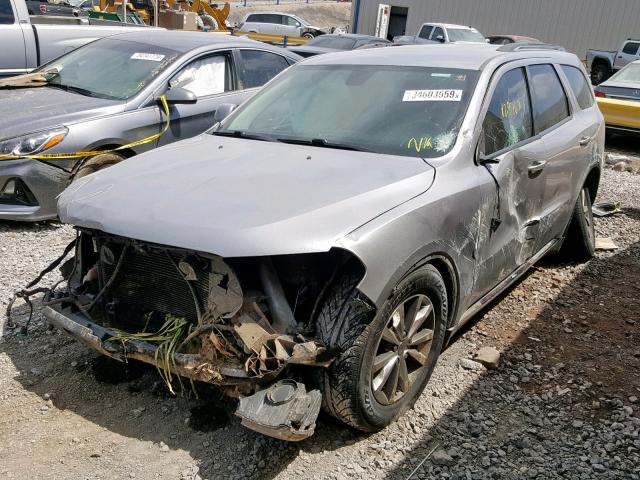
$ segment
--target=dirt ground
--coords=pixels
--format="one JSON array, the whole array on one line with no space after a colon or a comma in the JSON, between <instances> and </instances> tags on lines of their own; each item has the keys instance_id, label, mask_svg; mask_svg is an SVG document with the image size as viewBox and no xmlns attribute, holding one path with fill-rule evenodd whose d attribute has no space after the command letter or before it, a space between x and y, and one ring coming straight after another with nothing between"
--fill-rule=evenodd
<instances>
[{"instance_id":1,"label":"dirt ground","mask_svg":"<svg viewBox=\"0 0 640 480\"><path fill-rule=\"evenodd\" d=\"M640 175L605 170L599 200L622 200L623 212L596 221L598 235L611 237L619 249L600 253L587 264L559 263L557 259L545 260L455 337L441 358L432 379L415 408L379 434L360 435L322 414L314 437L297 444L278 442L242 428L233 414L235 401L223 399L215 388L198 387L199 399L188 390L175 398L167 393L154 369L136 364L124 365L104 359L56 330L49 330L37 312L26 336L7 328L4 312L0 312L0 479L210 479L377 478L406 479L415 470L411 478L481 479L488 478L640 478L640 420L638 416L640 389ZM28 225L0 223L0 310L5 309L11 291L23 285L58 254L73 235L72 229L53 224ZM489 371L471 371L461 364L483 346L493 346L502 352L500 369ZM16 322L25 322L27 307L20 305Z\"/></svg>"}]
</instances>

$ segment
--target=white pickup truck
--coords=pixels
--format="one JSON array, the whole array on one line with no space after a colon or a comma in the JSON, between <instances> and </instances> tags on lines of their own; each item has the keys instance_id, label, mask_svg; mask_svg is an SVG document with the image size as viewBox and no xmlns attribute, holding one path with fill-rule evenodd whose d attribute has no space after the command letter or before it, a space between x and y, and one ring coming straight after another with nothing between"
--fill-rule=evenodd
<instances>
[{"instance_id":1,"label":"white pickup truck","mask_svg":"<svg viewBox=\"0 0 640 480\"><path fill-rule=\"evenodd\" d=\"M146 27L131 27L79 24L88 23L87 19L36 16L30 17L24 0L0 0L0 46L3 50L0 54L0 77L25 73L78 47L99 38L136 28ZM70 25L69 21L79 23Z\"/></svg>"},{"instance_id":2,"label":"white pickup truck","mask_svg":"<svg viewBox=\"0 0 640 480\"><path fill-rule=\"evenodd\" d=\"M586 55L587 65L591 75L591 80L593 85L598 85L607 79L614 73L633 61L640 59L640 39L627 38L622 44L618 51L612 51L588 50Z\"/></svg>"},{"instance_id":3,"label":"white pickup truck","mask_svg":"<svg viewBox=\"0 0 640 480\"><path fill-rule=\"evenodd\" d=\"M394 37L393 43L400 44L442 43L486 43L486 38L476 29L470 26L441 23L424 23L414 36L402 36Z\"/></svg>"}]
</instances>

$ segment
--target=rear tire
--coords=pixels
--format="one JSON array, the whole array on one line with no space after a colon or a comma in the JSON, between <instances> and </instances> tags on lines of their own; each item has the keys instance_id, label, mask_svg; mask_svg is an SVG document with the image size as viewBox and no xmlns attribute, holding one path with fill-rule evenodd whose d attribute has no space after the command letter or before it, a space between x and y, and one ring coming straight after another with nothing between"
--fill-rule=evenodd
<instances>
[{"instance_id":1,"label":"rear tire","mask_svg":"<svg viewBox=\"0 0 640 480\"><path fill-rule=\"evenodd\" d=\"M381 430L414 405L424 388L432 372L444 341L448 306L446 289L443 279L433 266L427 265L412 272L398 284L389 298L375 315L369 306L358 297L356 287L360 278L354 275L346 275L337 282L324 304L317 319L318 339L342 352L329 368L320 372L324 409L334 417L359 430L370 432Z\"/></svg>"},{"instance_id":2,"label":"rear tire","mask_svg":"<svg viewBox=\"0 0 640 480\"><path fill-rule=\"evenodd\" d=\"M602 62L599 62L592 66L591 71L591 81L593 85L598 85L606 80L610 77L612 73L610 67L606 64Z\"/></svg>"},{"instance_id":3,"label":"rear tire","mask_svg":"<svg viewBox=\"0 0 640 480\"><path fill-rule=\"evenodd\" d=\"M116 164L125 159L125 157L116 153L104 153L91 158L84 162L72 179L75 180Z\"/></svg>"},{"instance_id":4,"label":"rear tire","mask_svg":"<svg viewBox=\"0 0 640 480\"><path fill-rule=\"evenodd\" d=\"M595 238L594 219L592 211L592 204L588 187L583 187L576 202L563 244L561 254L564 258L582 261L586 261L593 257L595 253Z\"/></svg>"}]
</instances>

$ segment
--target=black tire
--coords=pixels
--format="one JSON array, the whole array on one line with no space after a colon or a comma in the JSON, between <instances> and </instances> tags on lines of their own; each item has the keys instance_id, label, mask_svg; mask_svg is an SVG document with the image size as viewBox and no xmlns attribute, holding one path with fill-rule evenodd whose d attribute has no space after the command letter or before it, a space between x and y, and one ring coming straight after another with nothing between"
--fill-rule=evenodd
<instances>
[{"instance_id":1,"label":"black tire","mask_svg":"<svg viewBox=\"0 0 640 480\"><path fill-rule=\"evenodd\" d=\"M337 348L342 352L329 368L321 371L320 387L323 393L323 407L330 415L359 430L370 432L381 430L414 405L430 377L444 342L448 304L445 284L437 270L429 264L412 272L401 281L377 313L373 313L371 307L358 298L356 287L360 279L354 275L346 275L336 283L322 307L317 320L317 333L319 340L330 346ZM377 398L387 385L374 392L374 359L385 343L383 331L394 318L394 312L413 300L427 296L432 305L429 315L428 325L432 325L430 348L423 358L426 362L415 370L411 382L404 392L392 392L392 396L401 395L394 401L383 403ZM409 346L405 345L395 354L398 358L388 378L395 376L396 388L400 388L399 375L394 373L401 361L405 366L405 373L414 356L404 353ZM426 328L409 338L414 338L423 332Z\"/></svg>"},{"instance_id":2,"label":"black tire","mask_svg":"<svg viewBox=\"0 0 640 480\"><path fill-rule=\"evenodd\" d=\"M611 69L606 63L598 62L592 65L591 72L591 81L593 85L598 85L608 79L612 75Z\"/></svg>"},{"instance_id":3,"label":"black tire","mask_svg":"<svg viewBox=\"0 0 640 480\"><path fill-rule=\"evenodd\" d=\"M302 34L303 39L304 38L311 39L315 38L315 35L311 32L306 32Z\"/></svg>"},{"instance_id":4,"label":"black tire","mask_svg":"<svg viewBox=\"0 0 640 480\"><path fill-rule=\"evenodd\" d=\"M83 163L72 179L75 180L83 177L113 165L125 159L125 157L116 153L104 153L106 154L101 154L94 157L90 158Z\"/></svg>"},{"instance_id":5,"label":"black tire","mask_svg":"<svg viewBox=\"0 0 640 480\"><path fill-rule=\"evenodd\" d=\"M595 237L594 220L592 210L592 204L588 187L583 187L577 200L572 215L562 247L561 253L562 257L572 260L585 261L593 257L595 253Z\"/></svg>"}]
</instances>

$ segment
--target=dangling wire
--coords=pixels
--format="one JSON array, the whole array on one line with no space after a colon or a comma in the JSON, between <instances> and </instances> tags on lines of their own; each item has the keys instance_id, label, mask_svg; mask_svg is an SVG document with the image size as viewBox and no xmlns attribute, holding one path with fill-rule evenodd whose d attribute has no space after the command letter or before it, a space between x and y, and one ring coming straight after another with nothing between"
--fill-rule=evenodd
<instances>
[{"instance_id":1,"label":"dangling wire","mask_svg":"<svg viewBox=\"0 0 640 480\"><path fill-rule=\"evenodd\" d=\"M19 298L23 299L29 308L29 315L26 323L21 328L20 333L27 335L29 325L32 319L33 313L33 305L31 301L31 297L39 293L44 293L46 303L51 304L49 296L52 294L52 288L48 287L40 287L33 289L43 278L47 274L54 270L67 256L72 249L76 246L78 239L78 234L76 238L66 246L62 255L57 258L43 270L39 274L36 278L27 284L25 288L15 292L8 305L6 311L7 322L6 324L7 328L12 329L18 328L16 324L12 321L11 315L15 301ZM58 299L52 303L58 303L65 299Z\"/></svg>"}]
</instances>

